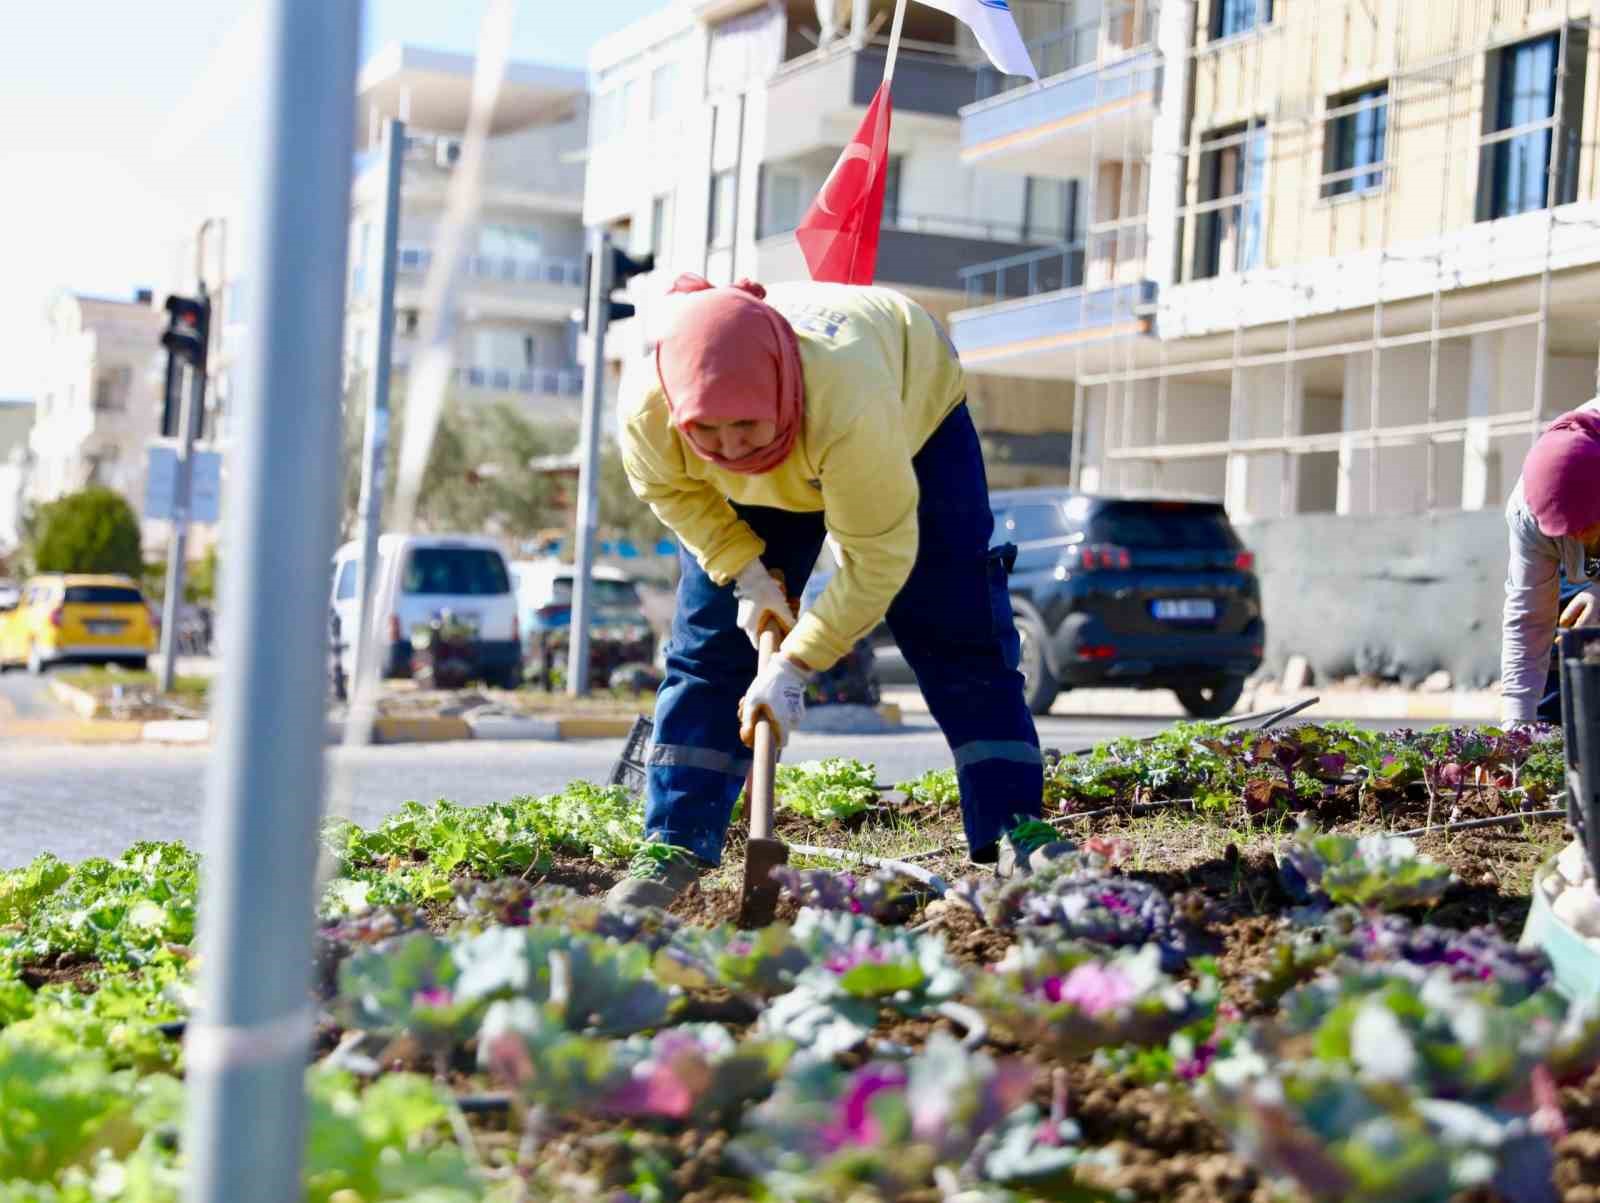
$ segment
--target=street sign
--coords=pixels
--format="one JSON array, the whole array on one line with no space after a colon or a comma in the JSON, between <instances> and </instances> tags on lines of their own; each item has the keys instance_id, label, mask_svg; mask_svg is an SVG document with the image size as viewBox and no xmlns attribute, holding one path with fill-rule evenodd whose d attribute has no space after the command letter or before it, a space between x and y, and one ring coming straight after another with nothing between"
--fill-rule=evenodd
<instances>
[{"instance_id":1,"label":"street sign","mask_svg":"<svg viewBox=\"0 0 1600 1203\"><path fill-rule=\"evenodd\" d=\"M178 454L175 442L158 442L148 445L148 452L143 517L150 520L172 520L175 514L178 473ZM196 446L192 451L193 457L189 522L213 524L220 521L221 453Z\"/></svg>"}]
</instances>

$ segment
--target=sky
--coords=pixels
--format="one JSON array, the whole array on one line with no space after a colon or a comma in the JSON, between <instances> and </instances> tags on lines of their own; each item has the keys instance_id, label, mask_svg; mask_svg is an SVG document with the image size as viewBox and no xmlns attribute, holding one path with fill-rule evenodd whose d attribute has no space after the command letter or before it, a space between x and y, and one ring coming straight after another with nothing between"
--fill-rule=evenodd
<instances>
[{"instance_id":1,"label":"sky","mask_svg":"<svg viewBox=\"0 0 1600 1203\"><path fill-rule=\"evenodd\" d=\"M204 216L247 209L253 185L249 155L261 84L262 0L51 0L50 4L9 5L0 52L0 397L34 397L43 374L47 304L61 290L130 297L138 286L165 292L178 277L185 243ZM595 40L665 5L666 0L595 0L584 5L521 0L512 57L568 67L583 67ZM465 52L473 50L485 0L366 0L362 55L395 41Z\"/></svg>"}]
</instances>

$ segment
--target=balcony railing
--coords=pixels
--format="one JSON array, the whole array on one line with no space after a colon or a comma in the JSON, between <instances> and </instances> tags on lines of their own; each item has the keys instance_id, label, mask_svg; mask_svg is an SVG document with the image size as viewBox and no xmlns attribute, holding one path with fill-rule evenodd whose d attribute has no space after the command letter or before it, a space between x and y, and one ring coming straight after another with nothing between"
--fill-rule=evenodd
<instances>
[{"instance_id":1,"label":"balcony railing","mask_svg":"<svg viewBox=\"0 0 1600 1203\"><path fill-rule=\"evenodd\" d=\"M1086 245L1083 241L1064 243L963 268L960 275L969 306L1078 287L1083 285Z\"/></svg>"},{"instance_id":2,"label":"balcony railing","mask_svg":"<svg viewBox=\"0 0 1600 1203\"><path fill-rule=\"evenodd\" d=\"M1129 3L1105 22L1104 32L1112 36L1109 47L1113 55L1101 55L1102 22L1098 17L1056 30L1025 43L1040 81L1093 64L1104 57L1116 57L1148 45L1154 38L1158 7L1154 4ZM1006 75L988 64L978 69L976 100L981 101L1030 83L1026 78ZM1119 26L1126 31L1123 37L1116 37L1114 32Z\"/></svg>"},{"instance_id":3,"label":"balcony railing","mask_svg":"<svg viewBox=\"0 0 1600 1203\"><path fill-rule=\"evenodd\" d=\"M553 369L525 369L515 370L476 365L469 365L456 369L453 374L456 382L465 387L518 394L577 397L582 393L583 372L575 368Z\"/></svg>"},{"instance_id":4,"label":"balcony railing","mask_svg":"<svg viewBox=\"0 0 1600 1203\"><path fill-rule=\"evenodd\" d=\"M1037 232L1030 234L1026 226L1018 222L957 215L943 215L903 213L884 213L882 229L910 233L943 235L953 237L1011 243L1045 241L1050 237ZM796 230L796 220L773 220L764 218L757 230L757 240L789 234Z\"/></svg>"},{"instance_id":5,"label":"balcony railing","mask_svg":"<svg viewBox=\"0 0 1600 1203\"><path fill-rule=\"evenodd\" d=\"M583 263L579 260L563 258L471 255L463 261L466 275L482 280L504 283L522 283L572 287L581 287L584 279ZM423 273L430 266L433 253L430 247L423 245L402 245L398 251L398 270L403 273Z\"/></svg>"}]
</instances>

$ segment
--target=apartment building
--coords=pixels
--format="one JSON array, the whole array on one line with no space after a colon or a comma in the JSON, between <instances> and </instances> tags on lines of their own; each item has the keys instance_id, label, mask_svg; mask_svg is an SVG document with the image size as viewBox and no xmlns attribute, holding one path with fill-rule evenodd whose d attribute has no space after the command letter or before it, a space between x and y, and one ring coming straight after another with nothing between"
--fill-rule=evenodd
<instances>
[{"instance_id":1,"label":"apartment building","mask_svg":"<svg viewBox=\"0 0 1600 1203\"><path fill-rule=\"evenodd\" d=\"M570 315L582 304L584 240L582 213L587 107L584 73L513 61L498 96L487 146L481 216L463 264L455 299L457 315L453 396L470 403L513 402L533 421L571 425L579 416L582 379ZM349 372L367 372L375 352L383 179L381 133L384 120L398 117L407 123L395 304L394 371L403 379L418 344L424 286L466 126L472 88L472 57L399 44L383 48L364 67L358 80L358 158L353 191L347 343Z\"/></svg>"},{"instance_id":2,"label":"apartment building","mask_svg":"<svg viewBox=\"0 0 1600 1203\"><path fill-rule=\"evenodd\" d=\"M1142 0L1118 4L1061 4L1061 27L1036 44L1036 56L1059 69L1036 85L1012 89L962 109L962 158L972 165L1055 173L1082 197L1084 228L1065 246L970 269L968 307L953 316L953 335L970 369L1070 382L1079 438L1074 473L1085 488L1183 490L1223 496L1239 521L1309 514L1382 515L1500 508L1539 424L1594 395L1600 249L1595 151L1599 43L1589 36L1589 5L1563 0L1464 0L1441 6L1394 0Z\"/></svg>"},{"instance_id":3,"label":"apartment building","mask_svg":"<svg viewBox=\"0 0 1600 1203\"><path fill-rule=\"evenodd\" d=\"M746 276L768 283L808 277L793 231L860 122L883 73L893 0L671 0L656 13L602 40L591 53L591 130L583 220L610 227L622 246L656 255L657 270L631 286L639 317L613 327L607 353L618 363L633 366L660 335L665 290L679 272L699 272L718 284ZM960 110L979 96L983 55L965 26L932 7L909 5L894 81L892 139L876 281L905 291L943 320L966 303L961 271L970 264L1015 256L1064 241L1069 234L1068 185L1051 177L1031 178L1027 162L1000 173L963 162ZM1065 482L1071 447L1070 386L1049 377L1023 379L1003 372L973 379L971 397L995 484Z\"/></svg>"},{"instance_id":4,"label":"apartment building","mask_svg":"<svg viewBox=\"0 0 1600 1203\"><path fill-rule=\"evenodd\" d=\"M53 302L50 314L51 328L46 370L28 440L30 459L28 500L42 503L94 484L123 493L137 512L143 504L147 443L160 433L163 352L158 341L166 319L146 289L125 300L62 292Z\"/></svg>"}]
</instances>

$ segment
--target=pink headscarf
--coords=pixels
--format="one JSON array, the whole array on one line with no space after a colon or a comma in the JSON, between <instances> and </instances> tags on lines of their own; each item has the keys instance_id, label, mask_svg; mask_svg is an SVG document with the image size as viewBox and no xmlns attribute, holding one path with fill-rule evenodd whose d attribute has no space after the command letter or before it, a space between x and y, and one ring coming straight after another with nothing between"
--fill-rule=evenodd
<instances>
[{"instance_id":1,"label":"pink headscarf","mask_svg":"<svg viewBox=\"0 0 1600 1203\"><path fill-rule=\"evenodd\" d=\"M763 300L767 292L761 284L742 279L731 287L714 288L702 277L686 273L678 278L670 292L699 294L686 301L670 335L656 347L657 372L675 425L698 456L728 470L749 475L770 472L787 458L800 432L804 406L804 384L798 342L789 320ZM702 449L687 430L692 422L773 421L778 435L771 444L735 461Z\"/></svg>"},{"instance_id":2,"label":"pink headscarf","mask_svg":"<svg viewBox=\"0 0 1600 1203\"><path fill-rule=\"evenodd\" d=\"M1523 465L1524 496L1543 534L1553 537L1573 535L1600 522L1600 414L1576 410L1557 419L1534 443Z\"/></svg>"}]
</instances>

